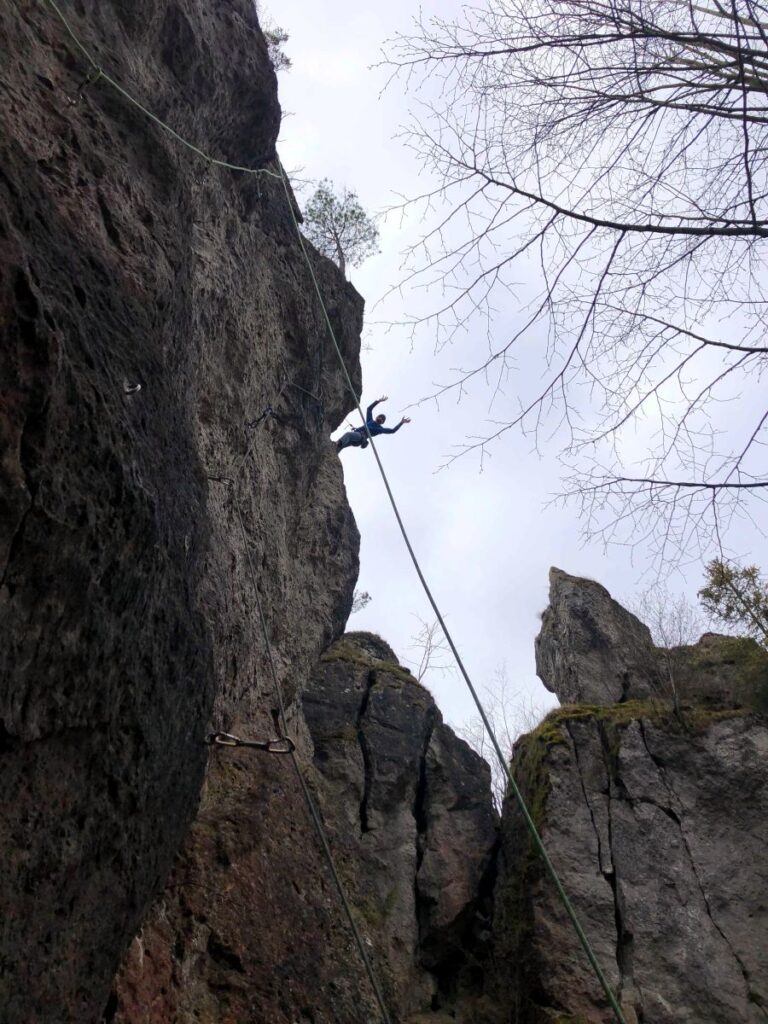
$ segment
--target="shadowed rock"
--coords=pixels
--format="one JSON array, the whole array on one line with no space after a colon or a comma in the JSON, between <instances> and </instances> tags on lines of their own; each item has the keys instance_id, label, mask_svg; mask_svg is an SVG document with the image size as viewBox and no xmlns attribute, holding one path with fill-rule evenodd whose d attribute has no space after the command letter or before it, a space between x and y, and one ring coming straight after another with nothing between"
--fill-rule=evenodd
<instances>
[{"instance_id":1,"label":"shadowed rock","mask_svg":"<svg viewBox=\"0 0 768 1024\"><path fill-rule=\"evenodd\" d=\"M328 434L352 406L303 260L280 181L211 169L99 79L76 96L89 68L49 4L1 5L3 53L0 82L7 101L0 106L0 786L0 1015L3 1021L88 1024L101 1019L116 965L159 890L193 818L208 758L204 737L212 730L237 724L264 733L271 701L266 653L254 621L255 596L245 550L252 559L280 674L289 697L346 620L357 568L357 536ZM117 79L201 148L232 162L261 168L273 160L280 115L274 75L250 0L221 3L85 0L65 7L74 29ZM316 269L347 364L357 383L362 301L328 261L317 258ZM252 431L246 428L269 404L276 414ZM234 495L240 495L246 538L240 532ZM227 941L213 938L222 963ZM242 466L236 491L226 480Z\"/></svg>"},{"instance_id":2,"label":"shadowed rock","mask_svg":"<svg viewBox=\"0 0 768 1024\"><path fill-rule=\"evenodd\" d=\"M314 748L319 791L336 847L342 852L349 882L386 976L393 1008L399 1017L429 1008L433 1001L452 1004L480 980L467 968L467 953L484 907L482 882L492 863L497 830L490 796L490 774L487 764L445 725L430 693L396 662L389 647L369 634L349 633L328 650L303 696L303 706ZM471 960L479 964L477 950Z\"/></svg>"}]
</instances>

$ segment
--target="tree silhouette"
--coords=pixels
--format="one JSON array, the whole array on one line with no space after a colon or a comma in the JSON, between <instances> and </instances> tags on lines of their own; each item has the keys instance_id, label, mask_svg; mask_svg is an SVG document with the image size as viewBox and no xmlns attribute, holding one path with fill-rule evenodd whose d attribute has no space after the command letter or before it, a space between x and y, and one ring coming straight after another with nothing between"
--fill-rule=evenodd
<instances>
[{"instance_id":1,"label":"tree silhouette","mask_svg":"<svg viewBox=\"0 0 768 1024\"><path fill-rule=\"evenodd\" d=\"M425 397L461 394L474 382L490 382L497 405L511 392L515 404L484 433L459 448L484 455L491 443L516 426L539 442L544 433L559 433L567 466L564 492L578 503L590 533L632 543L649 541L660 559L718 545L731 518L751 514L768 496L766 372L768 368L768 24L764 8L751 0L498 0L487 8L466 6L455 21L423 20L390 45L388 63L412 90L423 89L407 137L436 186L412 201L423 203L428 227L408 257L407 282L441 284L438 307L408 321L413 330L432 327L438 346L486 322L481 356ZM505 290L518 298L518 319L494 330L493 311ZM541 386L515 385L518 367L539 358Z\"/></svg>"}]
</instances>

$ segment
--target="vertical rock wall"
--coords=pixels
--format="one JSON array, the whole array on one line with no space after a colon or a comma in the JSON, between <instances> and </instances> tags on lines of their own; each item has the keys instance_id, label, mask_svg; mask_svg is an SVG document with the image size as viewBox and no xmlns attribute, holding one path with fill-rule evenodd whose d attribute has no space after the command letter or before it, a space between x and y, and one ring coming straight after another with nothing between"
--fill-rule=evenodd
<instances>
[{"instance_id":1,"label":"vertical rock wall","mask_svg":"<svg viewBox=\"0 0 768 1024\"><path fill-rule=\"evenodd\" d=\"M764 718L749 709L763 706L768 687L768 655L752 641L706 635L695 646L656 650L645 627L596 583L551 570L551 599L537 643L537 666L549 687L568 703L518 744L512 765L550 854L629 1024L755 1024L768 1018L768 905L764 897L768 880L768 730ZM538 1024L543 1021L606 1022L614 1019L551 883L531 845L518 809L509 800L503 815L499 878L495 893L494 950L498 965L491 988L496 1004L514 1008L518 1024Z\"/></svg>"},{"instance_id":2,"label":"vertical rock wall","mask_svg":"<svg viewBox=\"0 0 768 1024\"><path fill-rule=\"evenodd\" d=\"M345 619L355 578L358 539L328 434L351 408L298 247L280 183L212 168L173 140L101 80L80 90L89 68L47 2L2 7L0 139L0 787L4 795L0 812L0 1004L5 1022L100 1020L116 965L163 880L195 810L208 755L203 740L209 729L243 722L264 731L273 702L237 514L231 477L250 441L253 449L236 486L280 673L289 698ZM199 147L234 163L263 166L272 159L280 114L274 74L249 0L112 3L84 0L61 7L107 71ZM331 265L319 259L317 270L355 380L362 302ZM246 425L269 405L276 413L251 433Z\"/></svg>"},{"instance_id":3,"label":"vertical rock wall","mask_svg":"<svg viewBox=\"0 0 768 1024\"><path fill-rule=\"evenodd\" d=\"M481 978L471 976L466 954L483 911L482 881L492 865L496 835L488 766L445 725L430 693L399 665L392 651L377 638L365 633L348 633L327 652L303 697L303 708L313 744L318 789L335 845L344 863L354 901L362 915L387 983L393 1012L399 1019L432 1006L455 1005L457 994L479 989Z\"/></svg>"},{"instance_id":4,"label":"vertical rock wall","mask_svg":"<svg viewBox=\"0 0 768 1024\"><path fill-rule=\"evenodd\" d=\"M474 937L488 922L487 890L497 837L487 765L444 725L432 698L399 664L387 644L370 634L348 634L322 657L306 688L291 731L304 737L299 754L317 799L355 917L382 984L392 1021L404 1021L420 1011L443 1007L453 1010L480 991L483 968ZM109 1020L119 1024L190 1024L195 1020L225 1021L268 1020L282 1023L349 1024L381 1018L287 760L223 750L211 765L201 809L167 888L134 942L117 981Z\"/></svg>"},{"instance_id":5,"label":"vertical rock wall","mask_svg":"<svg viewBox=\"0 0 768 1024\"><path fill-rule=\"evenodd\" d=\"M754 1024L767 1018L768 907L764 898L768 868L764 852L768 836L768 730L764 723L733 712L702 714L685 729L653 706L633 705L587 713L559 712L519 745L514 764L549 851L628 1021L661 1024ZM520 1006L520 1024L554 1019L609 1022L614 1019L553 889L529 844L520 815L510 804L504 811L499 881L496 891L495 952L513 970L496 974L496 997L503 1004Z\"/></svg>"}]
</instances>

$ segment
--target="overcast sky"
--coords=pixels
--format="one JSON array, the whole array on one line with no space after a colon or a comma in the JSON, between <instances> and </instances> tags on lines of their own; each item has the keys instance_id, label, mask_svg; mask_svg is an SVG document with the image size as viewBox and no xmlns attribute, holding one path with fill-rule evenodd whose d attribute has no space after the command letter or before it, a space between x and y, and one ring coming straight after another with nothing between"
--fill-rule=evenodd
<instances>
[{"instance_id":1,"label":"overcast sky","mask_svg":"<svg viewBox=\"0 0 768 1024\"><path fill-rule=\"evenodd\" d=\"M476 683L483 688L503 663L521 705L555 703L534 675L533 643L547 599L547 572L551 565L599 580L620 600L650 585L644 553L617 547L604 551L599 543L584 544L574 510L546 507L561 485L556 444L534 453L528 440L509 432L482 469L472 454L440 470L456 445L482 430L489 419L500 418L482 381L458 404L453 400L407 408L430 393L432 382L448 379L452 367L468 365L486 339L469 337L436 355L427 335L412 342L405 328L385 330L380 321L396 321L436 296L384 295L402 279L400 252L418 225L391 217L381 226L381 253L349 276L366 301L367 321L363 358L364 404L385 393L391 397L384 409L393 422L407 409L413 423L377 444L421 564ZM373 69L386 39L408 28L416 10L414 3L337 0L332 4L295 0L276 0L266 11L291 36L285 48L294 66L279 76L284 119L279 147L285 167L315 179L326 177L355 190L367 211L381 211L425 186L413 156L396 137L411 102L397 84L382 92L387 72ZM360 588L373 596L368 608L352 617L349 627L379 632L404 660L419 656L408 647L421 619L433 619L405 549L370 451L346 450L342 456L348 493L362 535ZM458 677L433 674L427 681L448 721L459 726L474 714L471 700ZM670 585L693 595L701 582L701 568L691 568L686 579L678 575ZM740 552L766 564L766 546L746 534ZM460 10L456 0L422 4L424 15ZM494 326L500 330L520 312L512 296ZM521 373L542 373L538 368L521 367Z\"/></svg>"}]
</instances>

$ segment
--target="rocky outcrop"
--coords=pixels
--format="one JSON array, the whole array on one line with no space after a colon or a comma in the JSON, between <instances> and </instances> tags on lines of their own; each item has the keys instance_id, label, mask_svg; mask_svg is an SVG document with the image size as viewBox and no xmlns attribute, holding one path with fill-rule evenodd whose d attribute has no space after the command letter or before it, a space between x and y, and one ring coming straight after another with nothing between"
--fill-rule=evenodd
<instances>
[{"instance_id":1,"label":"rocky outcrop","mask_svg":"<svg viewBox=\"0 0 768 1024\"><path fill-rule=\"evenodd\" d=\"M608 704L656 697L683 701L704 702L716 706L748 706L768 709L759 694L768 692L768 655L754 640L705 633L696 644L667 648L655 648L649 630L639 619L615 601L604 587L592 580L571 576L556 568L550 569L550 603L543 614L541 630L535 641L536 671L546 687L565 704Z\"/></svg>"},{"instance_id":2,"label":"rocky outcrop","mask_svg":"<svg viewBox=\"0 0 768 1024\"><path fill-rule=\"evenodd\" d=\"M536 671L545 686L564 703L611 703L631 699L644 699L660 691L660 681L654 647L649 629L611 597L608 591L595 581L569 575L556 567L550 570L550 603L542 616L541 630L535 641Z\"/></svg>"},{"instance_id":3,"label":"rocky outcrop","mask_svg":"<svg viewBox=\"0 0 768 1024\"><path fill-rule=\"evenodd\" d=\"M765 723L733 711L700 711L684 727L656 706L629 703L612 708L558 711L518 746L513 764L555 865L629 1021L651 1021L655 1024L758 1024L768 1013L768 907L763 897L768 881L765 846L768 841L768 730ZM521 1006L519 1024L553 1020L609 1021L614 1020L547 877L532 850L515 806L505 808L494 934L496 955L516 969L496 976L496 999L504 1004Z\"/></svg>"},{"instance_id":4,"label":"rocky outcrop","mask_svg":"<svg viewBox=\"0 0 768 1024\"><path fill-rule=\"evenodd\" d=\"M290 760L249 750L207 749L205 735L219 728L259 737L271 731L276 700L257 610L260 601L296 744L394 1015L415 1024L609 1020L609 1015L512 804L505 808L500 866L486 765L446 728L432 700L376 636L353 634L319 657L344 628L356 575L358 540L329 433L351 408L279 182L218 169L194 157L102 80L86 82L87 65L50 4L3 6L0 204L0 753L0 1014L3 1024L181 1024L270 1020L280 1024L344 1024L377 1018L376 1006L346 925ZM766 729L764 721L732 706L765 689L765 654L718 637L678 652L674 709L666 699L669 668L643 626L598 585L553 570L552 597L537 645L538 671L562 700L590 704L558 712L517 748L514 766L545 840L631 1022L716 1024L765 1021L768 932L765 903ZM236 164L264 166L273 159L279 115L274 76L251 2L79 0L65 9L77 34L112 74L201 148ZM311 257L346 362L357 385L361 299L329 262Z\"/></svg>"},{"instance_id":5,"label":"rocky outcrop","mask_svg":"<svg viewBox=\"0 0 768 1024\"><path fill-rule=\"evenodd\" d=\"M434 1005L454 1004L458 995L478 984L464 970L467 949L485 913L483 883L490 868L497 836L490 795L490 774L487 764L445 725L431 695L383 649L372 649L368 634L350 633L328 651L303 697L304 712L313 742L319 793L334 839L344 861L355 902L370 925L371 940L388 979L393 1011L399 1019Z\"/></svg>"},{"instance_id":6,"label":"rocky outcrop","mask_svg":"<svg viewBox=\"0 0 768 1024\"><path fill-rule=\"evenodd\" d=\"M297 715L291 730L304 738L300 754L324 818L328 837L360 928L382 982L393 1020L474 997L482 981L482 952L476 936L490 925L488 897L497 835L486 764L445 726L430 694L400 666L390 648L372 634L348 634L324 655L302 696L303 719ZM359 960L288 761L224 751L212 769L200 813L163 896L131 948L114 993L111 1020L118 1024L186 1024L204 1010L210 1020L314 1021L342 1024L380 1019Z\"/></svg>"},{"instance_id":7,"label":"rocky outcrop","mask_svg":"<svg viewBox=\"0 0 768 1024\"><path fill-rule=\"evenodd\" d=\"M549 688L570 705L555 712L516 748L512 766L553 861L629 1023L651 1021L655 1024L755 1024L768 1018L765 951L768 947L768 908L761 896L768 881L764 850L768 835L768 727L752 710L763 710L768 692L768 654L753 641L707 634L694 646L655 649L646 628L596 583L551 570L551 598L537 642L537 669ZM517 966L511 975L495 975L494 1002L520 1006L519 1024L558 1020L610 1021L614 1019L528 837L518 809L510 801L504 811L494 934L496 955Z\"/></svg>"},{"instance_id":8,"label":"rocky outcrop","mask_svg":"<svg viewBox=\"0 0 768 1024\"><path fill-rule=\"evenodd\" d=\"M0 208L0 445L0 861L0 1005L9 1023L100 1020L117 962L161 886L195 811L207 762L205 734L223 726L266 731L273 702L246 555L250 551L281 677L290 699L321 651L342 629L356 575L357 536L328 434L351 407L302 259L280 183L209 167L156 126L102 80L80 89L89 68L49 4L3 6ZM65 8L75 30L115 77L201 148L240 165L263 166L272 159L280 113L273 74L250 0L211 4L86 1ZM317 270L346 359L357 382L361 300L328 262L317 258ZM269 404L275 414L249 432L248 427ZM208 775L209 798L225 783ZM272 763L259 778L270 793ZM240 534L237 495L248 540ZM227 961L215 935L206 940Z\"/></svg>"},{"instance_id":9,"label":"rocky outcrop","mask_svg":"<svg viewBox=\"0 0 768 1024\"><path fill-rule=\"evenodd\" d=\"M768 653L752 638L706 633L695 644L669 648L658 648L656 652L663 692L681 702L705 703L715 707L747 707L763 712L768 711Z\"/></svg>"}]
</instances>

